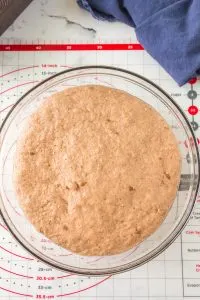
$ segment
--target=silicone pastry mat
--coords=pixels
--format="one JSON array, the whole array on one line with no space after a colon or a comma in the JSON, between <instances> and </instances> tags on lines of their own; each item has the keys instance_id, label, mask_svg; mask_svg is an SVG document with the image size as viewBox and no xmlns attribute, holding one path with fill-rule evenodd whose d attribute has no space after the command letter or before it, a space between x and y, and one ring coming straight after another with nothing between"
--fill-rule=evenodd
<instances>
[{"instance_id":1,"label":"silicone pastry mat","mask_svg":"<svg viewBox=\"0 0 200 300\"><path fill-rule=\"evenodd\" d=\"M2 220L0 220L0 299L54 299L109 300L113 299L128 300L132 299L145 300L169 300L200 299L200 197L197 197L195 209L187 226L175 242L163 253L147 264L133 271L110 277L92 278L82 277L70 274L66 274L51 268L32 257L15 242ZM18 98L40 81L62 70L83 65L100 64L124 68L140 74L155 82L168 92L182 108L188 117L195 131L198 143L200 119L199 111L200 89L200 80L194 78L187 84L181 88L175 83L143 49L139 44L119 44L48 44L36 45L32 44L4 45L0 45L0 118L2 122L6 114ZM48 243L44 241L44 247L48 247Z\"/></svg>"}]
</instances>

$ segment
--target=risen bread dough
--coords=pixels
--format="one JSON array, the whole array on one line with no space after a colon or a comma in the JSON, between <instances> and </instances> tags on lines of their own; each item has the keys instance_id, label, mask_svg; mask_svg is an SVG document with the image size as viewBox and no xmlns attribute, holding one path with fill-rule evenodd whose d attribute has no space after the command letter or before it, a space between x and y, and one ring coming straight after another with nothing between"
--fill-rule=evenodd
<instances>
[{"instance_id":1,"label":"risen bread dough","mask_svg":"<svg viewBox=\"0 0 200 300\"><path fill-rule=\"evenodd\" d=\"M27 128L18 142L15 169L15 182L17 195L24 211L30 221L38 230L56 243L74 252L86 255L107 255L119 253L127 250L139 243L155 231L164 219L175 197L180 178L180 155L174 135L162 117L151 107L140 100L122 91L101 86L87 86L69 88L60 93L55 94L44 102L34 114L29 118Z\"/></svg>"}]
</instances>

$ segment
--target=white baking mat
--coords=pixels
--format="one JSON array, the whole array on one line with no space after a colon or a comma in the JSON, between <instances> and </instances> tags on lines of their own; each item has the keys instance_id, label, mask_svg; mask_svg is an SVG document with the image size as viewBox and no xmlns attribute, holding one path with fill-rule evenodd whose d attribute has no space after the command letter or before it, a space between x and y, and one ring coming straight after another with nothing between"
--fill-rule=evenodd
<instances>
[{"instance_id":1,"label":"white baking mat","mask_svg":"<svg viewBox=\"0 0 200 300\"><path fill-rule=\"evenodd\" d=\"M161 255L147 264L135 270L111 277L95 278L80 277L60 272L38 261L30 255L17 244L5 226L2 220L0 220L0 299L54 299L109 300L113 299L128 300L132 299L143 300L172 300L195 299L200 299L200 196L188 225L184 230L182 235ZM189 119L193 124L197 138L199 134L200 116L198 111L200 96L200 80L195 80L181 88L159 67L157 63L148 56L144 50L131 50L131 44L128 50L115 50L123 46L113 46L113 50L104 50L104 46L100 45L97 50L85 51L79 51L66 46L67 51L57 51L58 45L50 45L45 52L41 46L35 46L36 51L28 51L27 46L20 45L20 51L9 51L13 48L0 46L0 117L2 122L9 109L21 95L41 80L64 69L84 65L97 64L110 65L127 69L143 75L160 85L173 97L186 113ZM48 247L48 243L44 241L44 247Z\"/></svg>"}]
</instances>

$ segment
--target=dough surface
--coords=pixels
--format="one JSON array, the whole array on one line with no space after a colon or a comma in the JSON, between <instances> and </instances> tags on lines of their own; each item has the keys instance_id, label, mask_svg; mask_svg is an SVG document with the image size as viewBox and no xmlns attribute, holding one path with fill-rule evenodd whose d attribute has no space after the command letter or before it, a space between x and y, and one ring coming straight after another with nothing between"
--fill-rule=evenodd
<instances>
[{"instance_id":1,"label":"dough surface","mask_svg":"<svg viewBox=\"0 0 200 300\"><path fill-rule=\"evenodd\" d=\"M59 245L73 252L85 255L109 255L124 252L143 240L156 230L164 219L175 198L180 178L180 155L174 135L162 117L151 107L135 97L119 90L96 85L89 85L73 88L69 88L48 98L28 120L26 129L18 141L14 173L16 191L20 204L29 220L40 232Z\"/></svg>"}]
</instances>

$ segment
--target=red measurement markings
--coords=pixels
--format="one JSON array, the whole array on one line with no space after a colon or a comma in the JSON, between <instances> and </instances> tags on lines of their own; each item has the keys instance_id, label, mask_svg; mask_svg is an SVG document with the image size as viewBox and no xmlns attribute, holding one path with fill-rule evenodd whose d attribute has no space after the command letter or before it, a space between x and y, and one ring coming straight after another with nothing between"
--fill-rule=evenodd
<instances>
[{"instance_id":1,"label":"red measurement markings","mask_svg":"<svg viewBox=\"0 0 200 300\"><path fill-rule=\"evenodd\" d=\"M87 264L91 264L95 262L97 262L103 259L103 257L99 257L94 260L86 262Z\"/></svg>"},{"instance_id":2,"label":"red measurement markings","mask_svg":"<svg viewBox=\"0 0 200 300\"><path fill-rule=\"evenodd\" d=\"M69 68L74 68L72 66L66 65L60 65L60 67Z\"/></svg>"},{"instance_id":3,"label":"red measurement markings","mask_svg":"<svg viewBox=\"0 0 200 300\"><path fill-rule=\"evenodd\" d=\"M50 240L43 238L39 241L46 243L52 243Z\"/></svg>"},{"instance_id":4,"label":"red measurement markings","mask_svg":"<svg viewBox=\"0 0 200 300\"><path fill-rule=\"evenodd\" d=\"M15 104L12 104L8 106L1 110L0 109L0 113L1 113L14 105Z\"/></svg>"},{"instance_id":5,"label":"red measurement markings","mask_svg":"<svg viewBox=\"0 0 200 300\"><path fill-rule=\"evenodd\" d=\"M193 77L195 78L191 78L188 82L188 83L193 84L195 84L197 82L197 78Z\"/></svg>"},{"instance_id":6,"label":"red measurement markings","mask_svg":"<svg viewBox=\"0 0 200 300\"><path fill-rule=\"evenodd\" d=\"M115 86L110 83L106 81L102 80L97 77L95 77L95 81L96 80L102 83L106 83L105 84L110 86L114 88L114 87Z\"/></svg>"},{"instance_id":7,"label":"red measurement markings","mask_svg":"<svg viewBox=\"0 0 200 300\"><path fill-rule=\"evenodd\" d=\"M35 83L39 81L31 81L29 82L28 82L14 86L8 89L1 92L0 91L0 95L1 95L11 90L25 85Z\"/></svg>"},{"instance_id":8,"label":"red measurement markings","mask_svg":"<svg viewBox=\"0 0 200 300\"><path fill-rule=\"evenodd\" d=\"M10 200L7 196L6 192L5 191L4 185L2 185L2 186L6 199L10 205L17 215L21 216L21 215L15 208L10 201ZM8 158L9 154L11 150L14 146L16 143L16 141L14 141L14 142L11 146L6 154L5 160L3 162L3 169L4 169L6 162Z\"/></svg>"},{"instance_id":9,"label":"red measurement markings","mask_svg":"<svg viewBox=\"0 0 200 300\"><path fill-rule=\"evenodd\" d=\"M59 66L56 64L42 64L42 66L41 64L42 68L54 68Z\"/></svg>"},{"instance_id":10,"label":"red measurement markings","mask_svg":"<svg viewBox=\"0 0 200 300\"><path fill-rule=\"evenodd\" d=\"M198 108L195 106L193 105L188 108L188 112L192 115L196 115L198 112Z\"/></svg>"},{"instance_id":11,"label":"red measurement markings","mask_svg":"<svg viewBox=\"0 0 200 300\"><path fill-rule=\"evenodd\" d=\"M111 50L144 50L144 49L141 44L137 43L131 44L36 44L32 45L32 44L19 44L13 45L15 44L9 45L0 45L0 51L82 51Z\"/></svg>"},{"instance_id":12,"label":"red measurement markings","mask_svg":"<svg viewBox=\"0 0 200 300\"><path fill-rule=\"evenodd\" d=\"M3 189L6 199L10 205L17 215L21 217L21 214L14 208L16 207L13 207L8 197L7 198L7 193L6 195L4 187L3 185Z\"/></svg>"},{"instance_id":13,"label":"red measurement markings","mask_svg":"<svg viewBox=\"0 0 200 300\"><path fill-rule=\"evenodd\" d=\"M109 276L98 282L86 288L81 289L76 291L64 294L57 295L57 297L61 297L68 296L82 292L90 289L97 286L110 278L111 278L112 275Z\"/></svg>"},{"instance_id":14,"label":"red measurement markings","mask_svg":"<svg viewBox=\"0 0 200 300\"><path fill-rule=\"evenodd\" d=\"M200 231L194 230L187 230L185 233L189 235L195 235L200 236Z\"/></svg>"},{"instance_id":15,"label":"red measurement markings","mask_svg":"<svg viewBox=\"0 0 200 300\"><path fill-rule=\"evenodd\" d=\"M21 84L17 85L6 90L1 92L0 95L1 95L9 91L18 87L26 85L37 82L38 81L30 81L32 82L28 82ZM14 145L16 143L13 143L13 144L9 150L7 154L5 159L4 164L5 165L8 155L10 151ZM8 106L1 110L0 113L13 106L15 104L12 104ZM11 206L18 215L20 215L16 210L14 207L13 208L8 198L7 199L7 194L6 196L7 200L10 204ZM17 69L20 70L22 69ZM5 73L4 75L6 75Z\"/></svg>"},{"instance_id":16,"label":"red measurement markings","mask_svg":"<svg viewBox=\"0 0 200 300\"><path fill-rule=\"evenodd\" d=\"M190 138L189 141L186 141L185 139L184 144L187 149L188 147L188 143L192 146L194 146L194 142L193 138ZM196 138L196 141L199 146L200 143L200 139L198 138Z\"/></svg>"},{"instance_id":17,"label":"red measurement markings","mask_svg":"<svg viewBox=\"0 0 200 300\"><path fill-rule=\"evenodd\" d=\"M57 279L66 278L74 276L76 274L70 274L68 275L62 276L58 276Z\"/></svg>"},{"instance_id":18,"label":"red measurement markings","mask_svg":"<svg viewBox=\"0 0 200 300\"><path fill-rule=\"evenodd\" d=\"M196 264L196 272L200 272L200 264Z\"/></svg>"},{"instance_id":19,"label":"red measurement markings","mask_svg":"<svg viewBox=\"0 0 200 300\"><path fill-rule=\"evenodd\" d=\"M34 277L30 276L29 276L17 273L13 272L2 267L0 267L0 269L4 271L18 276L31 279Z\"/></svg>"},{"instance_id":20,"label":"red measurement markings","mask_svg":"<svg viewBox=\"0 0 200 300\"><path fill-rule=\"evenodd\" d=\"M140 245L137 246L128 254L119 261L122 261L130 256L136 251L139 246Z\"/></svg>"},{"instance_id":21,"label":"red measurement markings","mask_svg":"<svg viewBox=\"0 0 200 300\"><path fill-rule=\"evenodd\" d=\"M37 65L35 66L31 66L18 69L10 71L10 72L0 75L0 79L1 78L10 74L20 71L32 68L36 68L40 66Z\"/></svg>"},{"instance_id":22,"label":"red measurement markings","mask_svg":"<svg viewBox=\"0 0 200 300\"><path fill-rule=\"evenodd\" d=\"M0 227L1 227L8 231L8 230L6 226L0 223Z\"/></svg>"},{"instance_id":23,"label":"red measurement markings","mask_svg":"<svg viewBox=\"0 0 200 300\"><path fill-rule=\"evenodd\" d=\"M13 291L2 287L0 287L1 290L11 293L16 295L29 297L33 297L34 296L30 294L26 294Z\"/></svg>"},{"instance_id":24,"label":"red measurement markings","mask_svg":"<svg viewBox=\"0 0 200 300\"><path fill-rule=\"evenodd\" d=\"M5 248L0 245L0 249L1 249L17 257L22 258L28 260L35 260L32 258L25 257L10 251L9 250Z\"/></svg>"},{"instance_id":25,"label":"red measurement markings","mask_svg":"<svg viewBox=\"0 0 200 300\"><path fill-rule=\"evenodd\" d=\"M51 280L55 280L55 277L50 277L42 276L38 276L37 275L36 280L46 280L50 281Z\"/></svg>"},{"instance_id":26,"label":"red measurement markings","mask_svg":"<svg viewBox=\"0 0 200 300\"><path fill-rule=\"evenodd\" d=\"M36 299L54 299L55 298L54 295L36 295Z\"/></svg>"},{"instance_id":27,"label":"red measurement markings","mask_svg":"<svg viewBox=\"0 0 200 300\"><path fill-rule=\"evenodd\" d=\"M186 148L188 149L189 147L188 148L188 143L193 147L194 146L194 142L193 138L189 138L191 139L188 141L184 141L184 143L183 143ZM200 139L198 138L196 138L197 145L200 145Z\"/></svg>"},{"instance_id":28,"label":"red measurement markings","mask_svg":"<svg viewBox=\"0 0 200 300\"><path fill-rule=\"evenodd\" d=\"M28 82L18 85L17 85L8 89L4 91L0 92L0 96L1 95L11 90L19 87L22 86L29 84L39 82L37 81L30 81L32 82ZM1 110L0 109L0 113L1 113L14 105L15 104L12 104L6 107Z\"/></svg>"}]
</instances>

